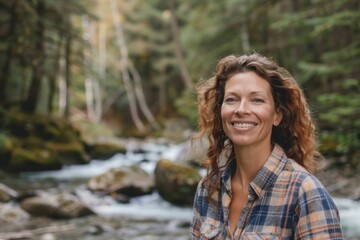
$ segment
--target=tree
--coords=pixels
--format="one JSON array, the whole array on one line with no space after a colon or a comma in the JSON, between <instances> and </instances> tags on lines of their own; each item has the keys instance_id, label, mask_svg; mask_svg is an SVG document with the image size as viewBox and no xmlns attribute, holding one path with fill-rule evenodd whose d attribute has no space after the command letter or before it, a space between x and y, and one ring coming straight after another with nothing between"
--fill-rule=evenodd
<instances>
[{"instance_id":1,"label":"tree","mask_svg":"<svg viewBox=\"0 0 360 240\"><path fill-rule=\"evenodd\" d=\"M24 111L32 114L36 111L36 107L39 100L40 91L42 86L42 82L44 67L45 56L44 39L44 34L45 28L44 24L45 8L45 4L43 0L39 0L36 7L37 19L35 29L35 34L34 49L36 50L37 54L32 64L32 77L28 93L26 99L23 103L22 107Z\"/></svg>"},{"instance_id":2,"label":"tree","mask_svg":"<svg viewBox=\"0 0 360 240\"><path fill-rule=\"evenodd\" d=\"M7 33L7 38L9 39L5 54L4 62L0 72L0 104L4 104L6 101L6 90L10 72L11 64L13 58L14 44L12 43L15 38L15 27L17 23L16 8L17 10L18 5L18 1L16 0L11 2L9 7L10 9L10 14L9 25Z\"/></svg>"}]
</instances>

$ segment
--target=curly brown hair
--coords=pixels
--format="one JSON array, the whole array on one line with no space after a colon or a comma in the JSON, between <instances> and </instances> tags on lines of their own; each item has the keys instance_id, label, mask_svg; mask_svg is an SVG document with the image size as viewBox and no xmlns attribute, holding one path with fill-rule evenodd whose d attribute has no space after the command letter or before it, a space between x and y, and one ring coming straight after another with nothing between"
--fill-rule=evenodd
<instances>
[{"instance_id":1,"label":"curly brown hair","mask_svg":"<svg viewBox=\"0 0 360 240\"><path fill-rule=\"evenodd\" d=\"M248 72L253 72L268 81L271 87L276 109L282 113L282 119L279 125L273 128L271 139L272 143L276 143L282 147L288 157L294 160L313 174L316 170L316 157L318 154L316 151L315 128L307 102L303 93L298 84L289 72L270 59L259 54L237 56L231 55L220 60L216 67L216 70L213 77L198 86L199 137L207 135L210 143L207 153L207 159L204 163L208 168L208 173L204 180L214 191L218 186L219 177L223 167L227 165L235 157L232 144L228 139L223 130L221 116L221 106L223 101L225 85L228 79L237 73ZM220 157L224 152L224 150L229 150L225 165L220 164Z\"/></svg>"}]
</instances>

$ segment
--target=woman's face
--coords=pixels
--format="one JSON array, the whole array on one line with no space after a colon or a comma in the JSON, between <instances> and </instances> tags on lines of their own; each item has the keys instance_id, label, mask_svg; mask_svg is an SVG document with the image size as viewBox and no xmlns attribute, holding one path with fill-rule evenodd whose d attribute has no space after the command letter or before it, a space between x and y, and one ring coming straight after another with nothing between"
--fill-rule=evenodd
<instances>
[{"instance_id":1,"label":"woman's face","mask_svg":"<svg viewBox=\"0 0 360 240\"><path fill-rule=\"evenodd\" d=\"M225 85L224 98L221 109L222 126L225 133L230 140L231 140L235 147L247 147L251 146L268 147L271 143L271 135L273 125L278 125L281 120L281 113L276 111L270 84L264 79L253 72L246 72L242 73L237 73L228 80Z\"/></svg>"}]
</instances>

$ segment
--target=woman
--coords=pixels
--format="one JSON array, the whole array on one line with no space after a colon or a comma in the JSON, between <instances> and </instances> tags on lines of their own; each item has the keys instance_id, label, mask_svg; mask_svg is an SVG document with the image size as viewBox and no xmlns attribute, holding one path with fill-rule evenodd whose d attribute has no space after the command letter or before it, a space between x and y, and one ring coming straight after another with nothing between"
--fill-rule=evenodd
<instances>
[{"instance_id":1,"label":"woman","mask_svg":"<svg viewBox=\"0 0 360 240\"><path fill-rule=\"evenodd\" d=\"M247 56L227 56L218 63L214 77L199 87L200 136L207 134L210 142L207 154L208 173L198 186L194 203L194 215L191 227L193 239L343 239L337 207L323 186L312 174L316 169L316 158L314 125L311 118L309 108L302 92L295 80L288 72L269 59L258 54Z\"/></svg>"}]
</instances>

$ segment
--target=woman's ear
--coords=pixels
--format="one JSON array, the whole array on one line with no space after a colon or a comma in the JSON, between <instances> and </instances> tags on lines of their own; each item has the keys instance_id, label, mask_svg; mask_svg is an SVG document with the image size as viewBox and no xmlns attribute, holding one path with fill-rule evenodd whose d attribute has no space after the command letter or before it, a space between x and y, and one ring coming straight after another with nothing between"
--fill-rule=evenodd
<instances>
[{"instance_id":1,"label":"woman's ear","mask_svg":"<svg viewBox=\"0 0 360 240\"><path fill-rule=\"evenodd\" d=\"M275 113L275 116L273 124L274 126L278 126L280 123L282 119L282 111L279 109L277 109Z\"/></svg>"}]
</instances>

